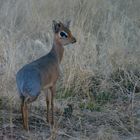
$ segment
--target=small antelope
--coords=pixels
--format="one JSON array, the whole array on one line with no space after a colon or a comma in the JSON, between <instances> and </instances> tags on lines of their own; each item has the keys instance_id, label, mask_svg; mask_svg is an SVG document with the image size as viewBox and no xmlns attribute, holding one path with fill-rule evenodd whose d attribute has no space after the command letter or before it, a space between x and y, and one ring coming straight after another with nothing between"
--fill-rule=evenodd
<instances>
[{"instance_id":1,"label":"small antelope","mask_svg":"<svg viewBox=\"0 0 140 140\"><path fill-rule=\"evenodd\" d=\"M72 35L70 29L69 31L69 26L70 22L67 22L67 24L62 24L64 23L60 22L53 21L53 30L54 36L53 41L52 48L49 53L42 57L24 66L17 72L16 77L17 86L21 100L21 110L23 122L23 125L24 129L29 130L28 121L28 104L36 100L42 89L44 88L48 91L49 88L51 94L50 98L48 92L44 95L46 95L47 115L47 120L52 126L54 123L53 109L54 107L53 101L55 93L56 82L58 78L59 74L59 66L63 56L64 51L64 47L63 46L73 43L77 42L76 41L75 37Z\"/></svg>"}]
</instances>

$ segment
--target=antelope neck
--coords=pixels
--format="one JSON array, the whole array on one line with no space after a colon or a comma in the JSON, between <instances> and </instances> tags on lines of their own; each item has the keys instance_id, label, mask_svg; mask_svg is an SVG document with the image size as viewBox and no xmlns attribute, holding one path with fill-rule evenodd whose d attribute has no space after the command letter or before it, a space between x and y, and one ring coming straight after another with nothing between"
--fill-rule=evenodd
<instances>
[{"instance_id":1,"label":"antelope neck","mask_svg":"<svg viewBox=\"0 0 140 140\"><path fill-rule=\"evenodd\" d=\"M55 54L59 62L60 63L62 59L64 51L64 48L62 44L56 40L54 40L53 45L51 51L51 53Z\"/></svg>"}]
</instances>

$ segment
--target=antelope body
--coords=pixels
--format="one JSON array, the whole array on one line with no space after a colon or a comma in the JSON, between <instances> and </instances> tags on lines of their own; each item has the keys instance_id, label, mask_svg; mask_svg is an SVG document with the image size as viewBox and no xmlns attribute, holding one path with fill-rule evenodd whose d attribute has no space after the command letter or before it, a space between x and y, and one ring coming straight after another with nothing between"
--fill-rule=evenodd
<instances>
[{"instance_id":1,"label":"antelope body","mask_svg":"<svg viewBox=\"0 0 140 140\"><path fill-rule=\"evenodd\" d=\"M21 110L23 122L23 127L27 130L29 129L28 122L28 104L36 100L41 91L42 88L46 88L46 92L49 89L51 93L51 98L48 97L48 93L44 94L46 95L47 115L47 121L53 125L54 121L53 112L54 105L53 104L53 100L55 93L55 87L59 74L59 66L62 59L64 50L63 46L76 42L76 40L71 33L69 29L69 22L66 23L68 24L62 24L64 23L60 22L53 21L53 30L54 36L52 48L50 52L44 56L24 66L17 72L16 76L16 80L19 93L21 100Z\"/></svg>"}]
</instances>

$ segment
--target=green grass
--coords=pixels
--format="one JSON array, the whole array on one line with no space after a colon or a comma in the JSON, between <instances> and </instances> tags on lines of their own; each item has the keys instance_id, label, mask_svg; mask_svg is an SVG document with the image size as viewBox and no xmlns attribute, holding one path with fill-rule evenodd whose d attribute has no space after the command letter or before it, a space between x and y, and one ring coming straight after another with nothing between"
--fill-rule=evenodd
<instances>
[{"instance_id":1,"label":"green grass","mask_svg":"<svg viewBox=\"0 0 140 140\"><path fill-rule=\"evenodd\" d=\"M61 89L57 91L57 93L56 98L59 99L66 99L74 97L74 93L71 88L69 91L68 89L64 90L66 89Z\"/></svg>"},{"instance_id":2,"label":"green grass","mask_svg":"<svg viewBox=\"0 0 140 140\"><path fill-rule=\"evenodd\" d=\"M79 108L82 110L87 109L91 111L96 111L100 112L102 110L102 106L99 104L95 103L91 101L86 102L88 103L81 103L79 104Z\"/></svg>"},{"instance_id":3,"label":"green grass","mask_svg":"<svg viewBox=\"0 0 140 140\"><path fill-rule=\"evenodd\" d=\"M107 91L103 91L99 93L97 93L96 98L96 102L102 105L103 104L110 102L114 99L114 98L113 94Z\"/></svg>"}]
</instances>

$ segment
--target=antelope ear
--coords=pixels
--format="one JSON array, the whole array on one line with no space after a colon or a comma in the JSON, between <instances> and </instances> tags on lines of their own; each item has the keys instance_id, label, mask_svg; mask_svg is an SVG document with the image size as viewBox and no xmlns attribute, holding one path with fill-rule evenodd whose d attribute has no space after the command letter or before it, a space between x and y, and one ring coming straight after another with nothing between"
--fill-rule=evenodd
<instances>
[{"instance_id":1,"label":"antelope ear","mask_svg":"<svg viewBox=\"0 0 140 140\"><path fill-rule=\"evenodd\" d=\"M52 28L54 33L58 33L60 29L61 26L62 25L54 20L52 22Z\"/></svg>"},{"instance_id":2,"label":"antelope ear","mask_svg":"<svg viewBox=\"0 0 140 140\"><path fill-rule=\"evenodd\" d=\"M70 27L71 21L72 20L67 20L65 23L65 25L68 29Z\"/></svg>"}]
</instances>

